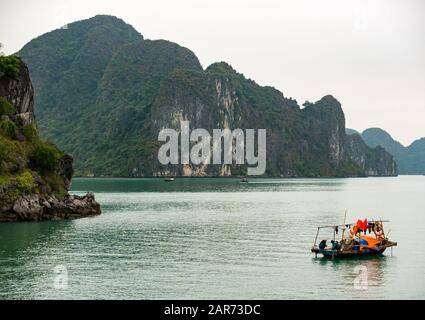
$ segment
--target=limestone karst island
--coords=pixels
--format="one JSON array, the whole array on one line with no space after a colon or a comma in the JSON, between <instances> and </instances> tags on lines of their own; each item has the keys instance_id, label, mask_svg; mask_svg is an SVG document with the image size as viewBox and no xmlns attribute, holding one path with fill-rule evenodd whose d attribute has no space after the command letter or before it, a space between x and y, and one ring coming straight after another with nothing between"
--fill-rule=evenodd
<instances>
[{"instance_id":1,"label":"limestone karst island","mask_svg":"<svg viewBox=\"0 0 425 320\"><path fill-rule=\"evenodd\" d=\"M60 150L54 145L40 138L37 130L37 126L34 114L34 92L27 66L20 58L13 56L0 57L0 222L53 220L78 218L96 215L100 214L100 207L91 193L82 197L69 195L69 189L74 171L73 166L73 158Z\"/></svg>"}]
</instances>

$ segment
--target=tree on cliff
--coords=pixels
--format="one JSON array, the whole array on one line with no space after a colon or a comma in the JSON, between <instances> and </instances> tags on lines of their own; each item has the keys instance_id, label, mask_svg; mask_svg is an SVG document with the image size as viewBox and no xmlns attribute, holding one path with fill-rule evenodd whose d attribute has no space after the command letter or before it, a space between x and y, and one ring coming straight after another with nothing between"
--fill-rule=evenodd
<instances>
[{"instance_id":1,"label":"tree on cliff","mask_svg":"<svg viewBox=\"0 0 425 320\"><path fill-rule=\"evenodd\" d=\"M17 79L19 74L20 60L15 56L4 56L0 55L0 76L6 75L4 76L9 77L14 79Z\"/></svg>"}]
</instances>

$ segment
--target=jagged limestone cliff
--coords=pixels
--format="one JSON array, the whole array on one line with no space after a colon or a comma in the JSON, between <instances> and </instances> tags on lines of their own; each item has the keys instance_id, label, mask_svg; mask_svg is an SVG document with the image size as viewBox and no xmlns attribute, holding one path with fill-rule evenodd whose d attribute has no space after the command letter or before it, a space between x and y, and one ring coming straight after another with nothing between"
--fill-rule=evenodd
<instances>
[{"instance_id":1,"label":"jagged limestone cliff","mask_svg":"<svg viewBox=\"0 0 425 320\"><path fill-rule=\"evenodd\" d=\"M347 151L350 155L351 159L363 170L367 176L397 176L397 167L396 163L393 158L384 148L379 146L374 148L368 147L359 135L355 134L356 135L347 135L346 140Z\"/></svg>"},{"instance_id":2,"label":"jagged limestone cliff","mask_svg":"<svg viewBox=\"0 0 425 320\"><path fill-rule=\"evenodd\" d=\"M21 60L15 57L0 57L2 65L0 72L0 222L64 219L71 219L100 214L100 206L95 200L93 194L89 194L83 197L71 196L68 192L73 174L72 157L63 153L53 145L46 142L39 138L36 128L34 112L34 92L27 67Z\"/></svg>"},{"instance_id":3,"label":"jagged limestone cliff","mask_svg":"<svg viewBox=\"0 0 425 320\"><path fill-rule=\"evenodd\" d=\"M246 174L246 166L225 165L193 166L161 166L157 158L158 145L157 138L160 130L165 127L179 129L181 120L189 120L192 128L219 129L228 128L233 129L240 128L267 129L267 176L364 176L376 171L380 175L396 175L391 157L385 157L386 164L371 162L379 157L369 157L370 161L364 163L358 160L363 157L357 153L360 149L347 146L344 114L338 101L331 96L327 96L313 104L308 102L303 109L297 103L272 87L262 87L238 73L226 63L216 63L203 70L196 56L188 49L171 42L162 40L146 40L130 26L121 20L111 16L97 16L90 19L69 24L67 30L56 30L41 36L27 44L19 53L28 64L37 93L35 99L39 107L37 115L41 133L77 158L77 174L101 176L145 176L170 174L196 176L208 175L217 176ZM370 155L378 151L366 149Z\"/></svg>"},{"instance_id":4,"label":"jagged limestone cliff","mask_svg":"<svg viewBox=\"0 0 425 320\"><path fill-rule=\"evenodd\" d=\"M379 128L369 128L360 133L348 129L348 134L358 134L369 147L373 148L380 146L393 156L397 164L398 174L416 175L421 175L425 174L425 138L421 138L416 140L410 145L406 147L399 142L393 139L389 133Z\"/></svg>"},{"instance_id":5,"label":"jagged limestone cliff","mask_svg":"<svg viewBox=\"0 0 425 320\"><path fill-rule=\"evenodd\" d=\"M162 85L160 91L148 109L150 121L145 122L143 141L156 141L157 133L163 128L172 128L179 132L182 121L189 121L192 128L203 128L210 132L217 128L263 128L267 130L267 176L299 177L304 176L312 177L335 176L391 176L397 174L392 157L382 150L374 150L359 142L354 146L347 137L345 131L345 118L340 104L336 99L329 95L314 103L306 103L304 108L300 108L294 100L285 98L280 92L270 87L262 87L238 73L227 63L218 63L209 67L205 72L178 69L171 73ZM217 176L246 175L246 166L228 165L160 165L156 159L159 143L147 144L146 150L133 173L137 175Z\"/></svg>"}]
</instances>

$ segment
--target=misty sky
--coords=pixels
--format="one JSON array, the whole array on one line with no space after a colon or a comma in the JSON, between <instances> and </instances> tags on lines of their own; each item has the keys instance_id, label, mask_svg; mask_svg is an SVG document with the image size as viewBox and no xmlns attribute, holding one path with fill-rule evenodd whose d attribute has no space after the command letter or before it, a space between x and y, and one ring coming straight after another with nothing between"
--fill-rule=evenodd
<instances>
[{"instance_id":1,"label":"misty sky","mask_svg":"<svg viewBox=\"0 0 425 320\"><path fill-rule=\"evenodd\" d=\"M110 14L120 17L149 39L167 39L189 48L198 56L204 68L215 61L227 61L238 71L261 85L271 85L283 92L285 96L296 98L300 105L306 100L315 101L327 94L332 94L341 102L346 115L347 127L363 130L369 127L380 127L388 131L399 141L406 145L425 134L425 0L355 0L351 1L335 0L295 0L287 1L255 0L168 0L133 1L127 0L41 0L35 1L13 0L0 0L0 41L4 46L3 50L7 55L16 52L26 43L35 37L73 21L88 18L97 14Z\"/></svg>"}]
</instances>

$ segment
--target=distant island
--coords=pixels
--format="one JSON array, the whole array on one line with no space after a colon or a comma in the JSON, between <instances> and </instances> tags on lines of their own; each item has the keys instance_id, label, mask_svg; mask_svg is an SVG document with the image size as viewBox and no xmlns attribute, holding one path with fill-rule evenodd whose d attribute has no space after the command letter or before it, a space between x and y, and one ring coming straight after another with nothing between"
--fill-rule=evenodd
<instances>
[{"instance_id":1,"label":"distant island","mask_svg":"<svg viewBox=\"0 0 425 320\"><path fill-rule=\"evenodd\" d=\"M399 174L412 175L421 175L425 174L425 137L415 140L412 144L407 147L404 146L399 142L392 138L390 134L382 129L378 128L370 128L360 133L355 130L346 128L347 134L351 135L355 134L360 135L367 145L373 148L380 146L382 147L393 156L397 164Z\"/></svg>"},{"instance_id":2,"label":"distant island","mask_svg":"<svg viewBox=\"0 0 425 320\"><path fill-rule=\"evenodd\" d=\"M360 137L345 134L345 115L339 102L330 94L314 103L307 102L301 107L297 102L271 87L263 87L248 79L224 62L214 63L204 70L193 52L174 43L164 40L147 40L132 27L116 17L101 15L89 19L68 24L66 29L59 29L45 34L29 42L17 53L28 65L35 89L36 114L41 135L75 157L76 174L80 176L128 176L133 177L156 176L230 176L246 174L246 166L228 165L186 166L176 165L161 166L156 158L158 149L157 134L164 127L178 129L182 120L190 121L192 127L210 130L217 128L267 128L267 166L265 177L332 177L397 176L397 168L392 156L381 147L368 147Z\"/></svg>"},{"instance_id":3,"label":"distant island","mask_svg":"<svg viewBox=\"0 0 425 320\"><path fill-rule=\"evenodd\" d=\"M5 57L0 55L0 222L53 220L72 219L96 215L100 214L100 205L95 201L93 193L85 196L73 196L68 193L73 173L73 158L60 150L54 145L40 138L37 131L33 108L34 102L34 93L27 67L19 58L13 56Z\"/></svg>"}]
</instances>

